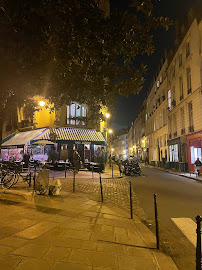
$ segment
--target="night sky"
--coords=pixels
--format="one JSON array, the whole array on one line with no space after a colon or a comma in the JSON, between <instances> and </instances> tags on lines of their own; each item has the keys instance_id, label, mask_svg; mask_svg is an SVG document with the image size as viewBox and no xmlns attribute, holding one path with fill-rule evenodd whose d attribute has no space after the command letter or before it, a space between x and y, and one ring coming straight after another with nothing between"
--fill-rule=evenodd
<instances>
[{"instance_id":1,"label":"night sky","mask_svg":"<svg viewBox=\"0 0 202 270\"><path fill-rule=\"evenodd\" d=\"M122 128L127 128L131 124L132 120L136 118L140 109L142 103L146 96L147 91L149 90L149 86L156 73L157 69L164 54L165 49L170 48L174 42L175 38L175 28L173 25L167 32L163 29L156 31L154 35L154 41L155 51L153 55L149 56L144 56L140 57L140 61L147 65L147 73L145 76L145 82L142 90L137 96L131 95L127 98L123 97L119 97L117 102L115 104L115 109L113 113L111 120L111 126L115 131ZM163 16L168 17L173 20L186 14L193 5L202 4L202 0L165 0L157 1L159 0L154 0L154 15L159 16ZM117 8L121 10L126 10L130 1L124 0L110 0L112 9Z\"/></svg>"}]
</instances>

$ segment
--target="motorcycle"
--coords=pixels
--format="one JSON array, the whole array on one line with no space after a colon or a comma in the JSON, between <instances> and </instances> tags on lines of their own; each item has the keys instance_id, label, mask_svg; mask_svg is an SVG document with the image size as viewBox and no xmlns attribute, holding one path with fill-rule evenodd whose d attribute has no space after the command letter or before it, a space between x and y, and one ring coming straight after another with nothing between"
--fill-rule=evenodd
<instances>
[{"instance_id":1,"label":"motorcycle","mask_svg":"<svg viewBox=\"0 0 202 270\"><path fill-rule=\"evenodd\" d=\"M129 175L136 174L141 175L141 167L138 161L139 160L135 160L134 159L130 160L126 160L124 163L124 169L123 171L126 176L131 176Z\"/></svg>"}]
</instances>

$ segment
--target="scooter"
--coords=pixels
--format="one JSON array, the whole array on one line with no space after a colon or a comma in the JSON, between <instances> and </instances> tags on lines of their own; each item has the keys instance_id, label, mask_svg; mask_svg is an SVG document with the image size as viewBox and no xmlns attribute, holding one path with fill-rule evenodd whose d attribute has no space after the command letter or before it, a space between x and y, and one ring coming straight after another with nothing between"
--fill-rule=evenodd
<instances>
[{"instance_id":1,"label":"scooter","mask_svg":"<svg viewBox=\"0 0 202 270\"><path fill-rule=\"evenodd\" d=\"M129 175L136 174L141 175L141 167L138 161L136 160L128 160L124 162L124 169L123 171L126 176L131 176Z\"/></svg>"}]
</instances>

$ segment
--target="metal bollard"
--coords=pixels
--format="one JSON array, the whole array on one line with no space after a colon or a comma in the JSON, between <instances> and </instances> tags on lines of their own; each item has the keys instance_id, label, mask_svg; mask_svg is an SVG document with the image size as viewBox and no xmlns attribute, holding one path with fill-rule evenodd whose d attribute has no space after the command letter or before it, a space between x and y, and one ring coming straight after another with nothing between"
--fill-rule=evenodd
<instances>
[{"instance_id":1,"label":"metal bollard","mask_svg":"<svg viewBox=\"0 0 202 270\"><path fill-rule=\"evenodd\" d=\"M197 227L196 231L197 235L196 248L196 270L201 270L201 220L202 220L201 216L197 215L196 218Z\"/></svg>"},{"instance_id":2,"label":"metal bollard","mask_svg":"<svg viewBox=\"0 0 202 270\"><path fill-rule=\"evenodd\" d=\"M100 184L101 198L102 203L103 201L103 193L102 184L101 173L99 173L100 179Z\"/></svg>"},{"instance_id":3,"label":"metal bollard","mask_svg":"<svg viewBox=\"0 0 202 270\"><path fill-rule=\"evenodd\" d=\"M75 170L74 168L73 175L73 192L75 192Z\"/></svg>"},{"instance_id":4,"label":"metal bollard","mask_svg":"<svg viewBox=\"0 0 202 270\"><path fill-rule=\"evenodd\" d=\"M113 162L111 167L112 169L112 179L113 177Z\"/></svg>"},{"instance_id":5,"label":"metal bollard","mask_svg":"<svg viewBox=\"0 0 202 270\"><path fill-rule=\"evenodd\" d=\"M93 174L94 170L93 164L92 166L92 178L94 178Z\"/></svg>"},{"instance_id":6,"label":"metal bollard","mask_svg":"<svg viewBox=\"0 0 202 270\"><path fill-rule=\"evenodd\" d=\"M156 233L156 237L157 249L161 248L160 247L159 242L159 230L158 219L157 204L156 194L153 194L154 198L154 204L155 218Z\"/></svg>"},{"instance_id":7,"label":"metal bollard","mask_svg":"<svg viewBox=\"0 0 202 270\"><path fill-rule=\"evenodd\" d=\"M133 219L133 208L132 195L132 190L131 181L129 181L129 185L130 195L130 209L131 219Z\"/></svg>"},{"instance_id":8,"label":"metal bollard","mask_svg":"<svg viewBox=\"0 0 202 270\"><path fill-rule=\"evenodd\" d=\"M66 177L66 170L67 172L66 167L66 161L65 164L65 179Z\"/></svg>"},{"instance_id":9,"label":"metal bollard","mask_svg":"<svg viewBox=\"0 0 202 270\"><path fill-rule=\"evenodd\" d=\"M36 164L34 167L34 177L33 178L34 184L33 187L34 185L34 190L35 190L36 176Z\"/></svg>"}]
</instances>

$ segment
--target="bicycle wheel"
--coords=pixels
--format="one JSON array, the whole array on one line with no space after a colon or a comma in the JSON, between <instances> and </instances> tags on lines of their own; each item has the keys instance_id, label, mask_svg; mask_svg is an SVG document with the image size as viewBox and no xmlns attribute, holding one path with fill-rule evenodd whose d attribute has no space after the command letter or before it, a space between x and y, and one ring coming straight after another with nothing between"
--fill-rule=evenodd
<instances>
[{"instance_id":1,"label":"bicycle wheel","mask_svg":"<svg viewBox=\"0 0 202 270\"><path fill-rule=\"evenodd\" d=\"M15 173L11 172L8 172L1 180L2 188L5 189L9 189L15 182Z\"/></svg>"}]
</instances>

